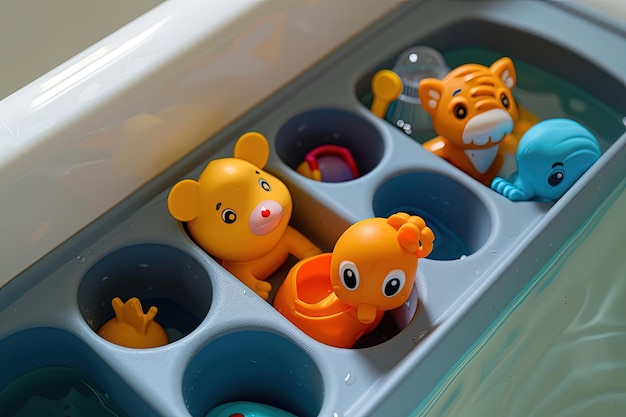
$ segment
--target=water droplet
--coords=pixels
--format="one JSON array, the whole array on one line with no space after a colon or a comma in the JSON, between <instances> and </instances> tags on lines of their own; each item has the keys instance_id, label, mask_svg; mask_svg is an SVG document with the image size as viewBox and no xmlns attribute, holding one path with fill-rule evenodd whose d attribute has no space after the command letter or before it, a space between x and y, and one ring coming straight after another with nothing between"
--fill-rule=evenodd
<instances>
[{"instance_id":1,"label":"water droplet","mask_svg":"<svg viewBox=\"0 0 626 417\"><path fill-rule=\"evenodd\" d=\"M250 361L251 363L256 364L258 363L258 359L256 358L251 358Z\"/></svg>"},{"instance_id":2,"label":"water droplet","mask_svg":"<svg viewBox=\"0 0 626 417\"><path fill-rule=\"evenodd\" d=\"M138 267L142 268L146 268L150 265L146 263L142 263L137 265L139 266Z\"/></svg>"},{"instance_id":3,"label":"water droplet","mask_svg":"<svg viewBox=\"0 0 626 417\"><path fill-rule=\"evenodd\" d=\"M109 279L109 276L105 276L102 278L102 282L104 282Z\"/></svg>"},{"instance_id":4,"label":"water droplet","mask_svg":"<svg viewBox=\"0 0 626 417\"><path fill-rule=\"evenodd\" d=\"M424 330L417 333L412 339L413 344L417 345L429 332L428 330Z\"/></svg>"},{"instance_id":5,"label":"water droplet","mask_svg":"<svg viewBox=\"0 0 626 417\"><path fill-rule=\"evenodd\" d=\"M357 378L350 373L348 373L344 378L344 382L349 386L350 386L357 382Z\"/></svg>"}]
</instances>

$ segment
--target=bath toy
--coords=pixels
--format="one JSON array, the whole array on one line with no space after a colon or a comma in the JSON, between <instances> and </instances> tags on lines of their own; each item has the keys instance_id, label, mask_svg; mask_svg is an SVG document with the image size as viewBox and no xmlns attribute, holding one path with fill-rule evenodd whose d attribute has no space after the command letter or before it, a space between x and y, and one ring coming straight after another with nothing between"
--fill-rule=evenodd
<instances>
[{"instance_id":1,"label":"bath toy","mask_svg":"<svg viewBox=\"0 0 626 417\"><path fill-rule=\"evenodd\" d=\"M276 294L274 302L276 309L294 324L314 339L332 346L350 348L362 336L372 331L382 319L384 312L403 306L412 291L419 259L428 256L433 246L434 236L421 217L398 213L386 218L369 218L353 224L339 238L332 253L326 253L300 261L292 268Z\"/></svg>"},{"instance_id":2,"label":"bath toy","mask_svg":"<svg viewBox=\"0 0 626 417\"><path fill-rule=\"evenodd\" d=\"M267 405L253 402L243 401L238 401L221 405L211 410L205 417L296 417L295 415L281 409Z\"/></svg>"},{"instance_id":3,"label":"bath toy","mask_svg":"<svg viewBox=\"0 0 626 417\"><path fill-rule=\"evenodd\" d=\"M115 314L114 318L109 320L99 329L98 334L103 338L111 342L122 346L134 348L150 348L166 345L169 341L166 332L154 319L157 313L157 308L153 306L149 308L148 313L144 314L140 300L134 297L123 303L119 297L115 297L111 303Z\"/></svg>"},{"instance_id":4,"label":"bath toy","mask_svg":"<svg viewBox=\"0 0 626 417\"><path fill-rule=\"evenodd\" d=\"M424 148L446 160L487 186L498 173L504 162L504 151L500 148L503 141L512 141L514 145L507 145L514 150L517 139L536 119L530 112L524 111L525 118L521 119L518 106L512 95L512 90L516 83L516 73L512 60L504 56L489 67L477 64L464 64L454 69L441 80L434 78L427 78L420 81L418 95L424 108L432 117L433 128L439 136L424 143Z\"/></svg>"},{"instance_id":5,"label":"bath toy","mask_svg":"<svg viewBox=\"0 0 626 417\"><path fill-rule=\"evenodd\" d=\"M530 128L520 140L517 152L517 171L508 180L497 176L492 182L491 188L513 201L531 200L546 201L554 201L558 199L596 162L601 155L601 150L598 141L590 131L577 122L562 118L557 118L542 121Z\"/></svg>"},{"instance_id":6,"label":"bath toy","mask_svg":"<svg viewBox=\"0 0 626 417\"><path fill-rule=\"evenodd\" d=\"M312 179L325 182L339 182L351 180L359 177L359 173L358 168L350 151L346 148L341 146L331 144L327 144L316 147L306 155L304 161L298 166L297 170L300 174Z\"/></svg>"},{"instance_id":7,"label":"bath toy","mask_svg":"<svg viewBox=\"0 0 626 417\"><path fill-rule=\"evenodd\" d=\"M393 85L401 82L400 92L395 96L391 95L394 99L378 112L378 116L385 119L402 130L406 134L410 135L415 131L421 131L432 128L431 116L423 109L418 94L418 87L421 80L427 78L443 78L450 70L441 54L436 50L428 46L418 45L407 49L400 53L392 69L393 73L397 74L398 80L390 80L388 84ZM379 85L373 84L374 98L380 94ZM393 87L392 91L397 91L397 87ZM379 75L385 77L384 72Z\"/></svg>"},{"instance_id":8,"label":"bath toy","mask_svg":"<svg viewBox=\"0 0 626 417\"><path fill-rule=\"evenodd\" d=\"M292 200L289 191L283 182L263 169L269 157L269 146L265 137L259 133L251 132L241 136L235 144L234 157L217 159L209 162L197 180L185 179L174 185L168 196L168 209L174 218L186 224L190 237L204 250L221 261L224 267L261 297L267 299L271 290L271 283L264 281L281 266L291 254L300 259L321 253L318 247L288 224L292 213Z\"/></svg>"}]
</instances>

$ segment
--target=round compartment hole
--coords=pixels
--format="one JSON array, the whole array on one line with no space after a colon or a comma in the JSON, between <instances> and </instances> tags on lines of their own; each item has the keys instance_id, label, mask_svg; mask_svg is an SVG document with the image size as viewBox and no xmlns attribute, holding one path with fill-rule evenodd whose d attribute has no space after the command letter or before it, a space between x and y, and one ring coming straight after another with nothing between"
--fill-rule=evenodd
<instances>
[{"instance_id":1,"label":"round compartment hole","mask_svg":"<svg viewBox=\"0 0 626 417\"><path fill-rule=\"evenodd\" d=\"M0 341L0 408L2 416L76 416L80 415L118 417L141 415L155 415L155 411L150 409L144 401L97 355L75 336L62 330L51 328L29 328L12 334Z\"/></svg>"},{"instance_id":2,"label":"round compartment hole","mask_svg":"<svg viewBox=\"0 0 626 417\"><path fill-rule=\"evenodd\" d=\"M315 109L300 114L290 119L281 127L276 136L275 145L276 152L283 162L293 169L308 177L313 178L312 172L317 167L321 173L321 180L325 182L343 182L366 174L376 167L382 157L384 150L384 145L380 133L374 125L354 113L338 109ZM354 161L356 173L351 167Z\"/></svg>"},{"instance_id":3,"label":"round compartment hole","mask_svg":"<svg viewBox=\"0 0 626 417\"><path fill-rule=\"evenodd\" d=\"M97 332L103 324L115 316L111 302L116 296L125 302L134 297L139 299L145 313L152 305L159 309L154 320L164 328L170 343L184 337L196 328L208 313L212 298L212 288L207 271L193 258L179 249L159 244L140 244L120 249L106 256L99 261L87 272L78 289L78 304L82 317L93 330Z\"/></svg>"},{"instance_id":4,"label":"round compartment hole","mask_svg":"<svg viewBox=\"0 0 626 417\"><path fill-rule=\"evenodd\" d=\"M318 368L308 355L290 341L279 335L259 330L245 330L231 333L220 337L207 344L190 362L183 376L183 396L187 407L192 416L205 416L212 409L223 404L238 401L251 401L276 407L302 417L313 417L318 415L323 401L323 387L322 378Z\"/></svg>"},{"instance_id":5,"label":"round compartment hole","mask_svg":"<svg viewBox=\"0 0 626 417\"><path fill-rule=\"evenodd\" d=\"M373 209L376 216L386 217L397 212L405 212L422 217L435 234L434 249L427 258L437 260L452 260L471 255L484 245L490 235L492 224L487 208L476 195L451 178L430 172L414 172L397 176L385 182L374 194Z\"/></svg>"}]
</instances>

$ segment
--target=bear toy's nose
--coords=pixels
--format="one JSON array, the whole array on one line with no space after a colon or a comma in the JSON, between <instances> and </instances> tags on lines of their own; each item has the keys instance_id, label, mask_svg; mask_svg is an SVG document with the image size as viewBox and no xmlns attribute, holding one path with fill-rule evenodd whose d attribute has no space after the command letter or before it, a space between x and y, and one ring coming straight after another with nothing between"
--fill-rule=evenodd
<instances>
[{"instance_id":1,"label":"bear toy's nose","mask_svg":"<svg viewBox=\"0 0 626 417\"><path fill-rule=\"evenodd\" d=\"M273 200L266 200L257 204L250 214L248 223L251 232L256 235L261 236L269 233L275 230L279 225L283 217L283 208L279 203Z\"/></svg>"}]
</instances>

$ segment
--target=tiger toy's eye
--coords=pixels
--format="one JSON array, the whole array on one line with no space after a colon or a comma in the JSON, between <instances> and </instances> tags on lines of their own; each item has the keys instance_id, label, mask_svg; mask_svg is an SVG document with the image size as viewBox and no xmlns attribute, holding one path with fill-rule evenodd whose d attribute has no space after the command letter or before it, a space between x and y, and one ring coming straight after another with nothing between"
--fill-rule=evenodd
<instances>
[{"instance_id":1,"label":"tiger toy's eye","mask_svg":"<svg viewBox=\"0 0 626 417\"><path fill-rule=\"evenodd\" d=\"M502 93L500 97L501 102L503 106L507 109L509 109L510 105L510 101L506 94L504 93Z\"/></svg>"},{"instance_id":2,"label":"tiger toy's eye","mask_svg":"<svg viewBox=\"0 0 626 417\"><path fill-rule=\"evenodd\" d=\"M261 178L258 181L259 185L266 191L270 191L271 189L270 185L265 179Z\"/></svg>"},{"instance_id":3,"label":"tiger toy's eye","mask_svg":"<svg viewBox=\"0 0 626 417\"><path fill-rule=\"evenodd\" d=\"M233 209L227 208L222 211L221 216L222 220L227 224L231 224L235 222L237 218L236 212Z\"/></svg>"},{"instance_id":4,"label":"tiger toy's eye","mask_svg":"<svg viewBox=\"0 0 626 417\"><path fill-rule=\"evenodd\" d=\"M354 290L359 287L360 280L359 276L358 269L355 264L349 261L343 261L340 265L339 270L340 278L341 282L346 289L350 290Z\"/></svg>"},{"instance_id":5,"label":"tiger toy's eye","mask_svg":"<svg viewBox=\"0 0 626 417\"><path fill-rule=\"evenodd\" d=\"M392 297L396 295L401 291L405 284L406 280L405 273L401 270L392 270L386 277L383 282L382 287L382 292L385 297Z\"/></svg>"},{"instance_id":6,"label":"tiger toy's eye","mask_svg":"<svg viewBox=\"0 0 626 417\"><path fill-rule=\"evenodd\" d=\"M463 104L457 104L454 108L454 114L456 118L460 120L464 119L467 115L467 109L465 105Z\"/></svg>"}]
</instances>

